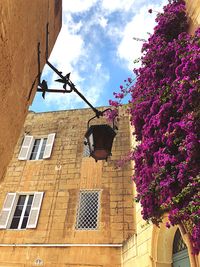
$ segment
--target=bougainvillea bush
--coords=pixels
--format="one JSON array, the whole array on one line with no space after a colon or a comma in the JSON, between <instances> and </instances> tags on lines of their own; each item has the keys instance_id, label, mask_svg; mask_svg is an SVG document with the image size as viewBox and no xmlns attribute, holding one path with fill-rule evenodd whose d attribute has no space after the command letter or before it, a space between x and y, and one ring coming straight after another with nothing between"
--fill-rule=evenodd
<instances>
[{"instance_id":1,"label":"bougainvillea bush","mask_svg":"<svg viewBox=\"0 0 200 267\"><path fill-rule=\"evenodd\" d=\"M190 234L194 253L198 253L200 249L200 135L200 28L192 36L187 33L188 25L184 1L180 0L169 1L163 12L158 14L156 19L157 25L154 29L154 32L144 44L142 49L141 68L133 70L138 78L133 86L128 79L129 87L120 86L120 94L115 93L116 101L110 101L111 105L118 107L122 98L126 94L132 94L128 110L131 116L131 122L134 127L136 138L138 142L136 150L130 154L130 160L135 160L135 171L134 178L137 188L137 200L141 202L143 218L156 224L160 222L164 213L169 212L169 222L167 226L181 224L185 225ZM116 116L116 110L109 116Z\"/></svg>"}]
</instances>

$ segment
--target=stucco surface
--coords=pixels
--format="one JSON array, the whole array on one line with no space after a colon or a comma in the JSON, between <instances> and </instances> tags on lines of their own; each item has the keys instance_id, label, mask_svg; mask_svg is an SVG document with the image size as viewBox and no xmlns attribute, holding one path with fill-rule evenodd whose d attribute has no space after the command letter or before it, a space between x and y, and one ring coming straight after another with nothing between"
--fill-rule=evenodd
<instances>
[{"instance_id":1,"label":"stucco surface","mask_svg":"<svg viewBox=\"0 0 200 267\"><path fill-rule=\"evenodd\" d=\"M0 56L1 60L0 69L0 120L1 124L0 131L0 179L1 179L11 158L20 133L31 102L34 97L36 91L38 70L37 50L38 42L40 42L41 50L41 69L43 68L45 61L46 25L48 22L50 35L49 42L49 51L51 51L61 27L61 10L62 4L61 0L42 0L27 1L21 0L16 1L10 0L1 0L0 3Z\"/></svg>"}]
</instances>

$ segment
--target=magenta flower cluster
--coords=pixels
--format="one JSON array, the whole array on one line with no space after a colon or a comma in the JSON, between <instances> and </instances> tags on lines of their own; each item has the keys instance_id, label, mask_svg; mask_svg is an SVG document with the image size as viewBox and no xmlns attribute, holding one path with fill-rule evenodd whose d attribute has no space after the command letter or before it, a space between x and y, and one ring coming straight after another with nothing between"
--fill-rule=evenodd
<instances>
[{"instance_id":1,"label":"magenta flower cluster","mask_svg":"<svg viewBox=\"0 0 200 267\"><path fill-rule=\"evenodd\" d=\"M162 221L162 217L165 212L169 212L169 221L171 225L183 224L190 233L193 246L194 253L200 252L200 196L199 192L200 186L200 28L192 36L187 33L188 25L185 9L185 2L182 0L171 0L164 8L164 12L157 15L157 25L154 30L154 32L144 44L142 49L143 55L141 59L142 66L134 71L137 77L136 83L128 88L128 91L131 95L131 100L129 106L129 110L131 117L131 122L134 127L136 137L139 142L134 154L131 153L130 161L133 158L135 162L135 171L134 180L136 184L138 193L137 200L141 202L143 218L157 224ZM122 92L115 95L117 101L113 101L113 106L119 107L119 101L124 93L123 86L121 86ZM112 114L116 117L116 109Z\"/></svg>"}]
</instances>

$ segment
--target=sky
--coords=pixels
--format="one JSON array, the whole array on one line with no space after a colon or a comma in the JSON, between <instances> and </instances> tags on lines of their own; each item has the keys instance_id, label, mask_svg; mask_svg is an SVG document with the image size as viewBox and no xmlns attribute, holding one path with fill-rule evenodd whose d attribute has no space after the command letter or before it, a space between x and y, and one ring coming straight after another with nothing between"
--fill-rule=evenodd
<instances>
[{"instance_id":1,"label":"sky","mask_svg":"<svg viewBox=\"0 0 200 267\"><path fill-rule=\"evenodd\" d=\"M70 72L70 78L77 88L88 100L94 107L105 106L109 105L109 99L114 99L113 92L118 92L121 84L129 77L134 78L133 68L138 67L138 63L135 65L133 61L141 57L141 52L142 41L137 41L133 38L148 39L149 33L153 33L155 22L156 13L162 11L163 6L167 4L167 0L72 0L63 0L63 9L62 28L56 42L51 54L48 60L64 75ZM69 94L46 93L45 100L42 97L41 93L38 92L35 97L30 110L38 112L52 111L70 109L76 109L88 107L78 95L73 92ZM46 65L43 71L42 79L47 80L49 88L62 89L62 84L53 81L59 77ZM151 14L147 11L150 9L156 11Z\"/></svg>"}]
</instances>

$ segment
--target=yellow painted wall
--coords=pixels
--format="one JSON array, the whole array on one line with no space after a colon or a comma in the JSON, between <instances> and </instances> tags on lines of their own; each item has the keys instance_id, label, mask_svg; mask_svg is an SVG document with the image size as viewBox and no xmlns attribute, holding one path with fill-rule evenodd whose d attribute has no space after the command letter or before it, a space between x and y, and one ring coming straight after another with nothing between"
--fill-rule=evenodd
<instances>
[{"instance_id":1,"label":"yellow painted wall","mask_svg":"<svg viewBox=\"0 0 200 267\"><path fill-rule=\"evenodd\" d=\"M87 247L68 247L64 248L60 247L47 248L27 247L22 247L18 248L16 247L8 248L0 248L1 252L1 256L0 267L30 267L34 266L61 267L103 267L101 266L110 267L121 267L121 248ZM39 259L41 263L37 263Z\"/></svg>"},{"instance_id":2,"label":"yellow painted wall","mask_svg":"<svg viewBox=\"0 0 200 267\"><path fill-rule=\"evenodd\" d=\"M7 262L14 264L25 264L21 266L30 266L36 256L43 258L46 266L50 266L51 257L57 259L51 263L57 262L58 266L65 264L68 266L90 266L93 261L94 266L104 266L108 267L121 266L121 249L122 243L132 236L135 230L134 219L133 185L131 180L132 172L131 163L128 163L122 170L116 169L115 161L129 151L131 138L130 133L129 118L127 115L122 118L118 124L119 129L113 144L112 157L105 161L99 161L97 164L93 158L83 158L84 136L87 129L87 121L94 115L92 110L87 109L83 110L76 110L56 112L41 113L37 114L30 112L26 120L25 125L18 142L11 162L8 167L6 175L0 185L0 207L2 207L5 197L8 192L25 192L44 191L44 197L37 227L36 229L24 230L0 230L0 267ZM76 217L78 203L79 193L81 189L101 189L99 226L97 230L85 231L75 229ZM19 161L18 157L24 132L39 138L55 132L56 136L51 158L46 160L30 161ZM1 244L37 244L74 244L76 248L59 248L55 249L43 248L36 248L33 250L30 248L2 248ZM98 244L101 246L94 248L77 247L76 244ZM110 247L100 247L104 244L110 244ZM15 257L7 257L14 251ZM114 245L118 246L116 249Z\"/></svg>"},{"instance_id":3,"label":"yellow painted wall","mask_svg":"<svg viewBox=\"0 0 200 267\"><path fill-rule=\"evenodd\" d=\"M165 216L162 224L158 227L154 225L146 223L141 217L141 209L139 204L137 204L136 207L137 214L136 219L136 225L137 233L130 238L130 239L126 241L122 249L122 266L125 267L172 267L172 258L173 244L175 233L178 227L172 227L171 226L169 230L165 225L167 221L167 213ZM188 249L189 258L191 267L200 267L200 255L193 255L189 235L180 224L179 228L183 239Z\"/></svg>"},{"instance_id":4,"label":"yellow painted wall","mask_svg":"<svg viewBox=\"0 0 200 267\"><path fill-rule=\"evenodd\" d=\"M189 32L193 33L195 30L196 29L200 26L200 0L185 0L186 4L187 11L188 17L190 24Z\"/></svg>"},{"instance_id":5,"label":"yellow painted wall","mask_svg":"<svg viewBox=\"0 0 200 267\"><path fill-rule=\"evenodd\" d=\"M27 114L29 106L36 92L38 68L37 57L37 46L39 41L41 44L41 70L45 62L46 24L49 23L49 30L50 34L49 43L49 52L51 51L61 27L62 0L25 0L19 0L15 1L11 0L1 0L0 3L0 57L1 61L0 68L0 88L1 93L0 102L0 116L1 120L0 135L0 179L1 179L12 156L14 148L17 142Z\"/></svg>"},{"instance_id":6,"label":"yellow painted wall","mask_svg":"<svg viewBox=\"0 0 200 267\"><path fill-rule=\"evenodd\" d=\"M139 203L137 203L136 206L136 234L131 237L124 245L122 251L122 257L123 267L131 267L133 266L138 267L142 266L143 267L150 267L151 265L151 260L150 256L151 252L151 245L152 231L153 227L151 224L147 224L142 218L141 213L141 208Z\"/></svg>"}]
</instances>

